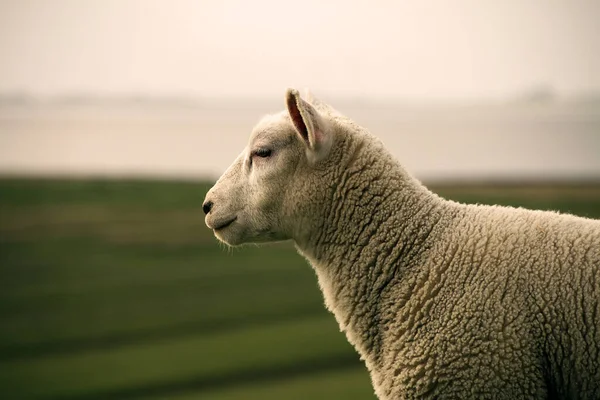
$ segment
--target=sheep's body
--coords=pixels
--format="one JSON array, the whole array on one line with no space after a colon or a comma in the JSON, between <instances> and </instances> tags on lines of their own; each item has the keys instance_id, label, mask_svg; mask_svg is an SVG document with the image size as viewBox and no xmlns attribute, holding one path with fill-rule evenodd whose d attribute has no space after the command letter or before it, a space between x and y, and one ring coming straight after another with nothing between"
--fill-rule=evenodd
<instances>
[{"instance_id":1,"label":"sheep's body","mask_svg":"<svg viewBox=\"0 0 600 400\"><path fill-rule=\"evenodd\" d=\"M600 221L548 212L490 206L464 205L440 199L405 172L378 140L350 121L328 109L319 109L326 119L310 121L317 112L303 108L295 92L288 93L289 117L270 118L265 126L260 124L251 142L263 143L278 137L284 143L297 130L308 143L311 127L332 132L332 145L326 151L327 157L305 162L296 150L286 157L300 157L286 173L294 170L293 197L267 190L267 194L285 198L275 205L261 195L256 201L247 223L242 211L237 212L233 228L215 228L217 235L227 243L291 238L315 269L327 306L369 367L377 396L382 399L421 398L600 398ZM206 197L218 199L240 195L240 185L253 185L252 169L246 182L234 171L244 168L244 161L238 160ZM265 224L261 210L277 209L278 224L254 229L261 234L248 233L252 225ZM207 216L207 223L214 228L220 214ZM226 206L234 210L248 207ZM279 188L290 183L278 182Z\"/></svg>"},{"instance_id":2,"label":"sheep's body","mask_svg":"<svg viewBox=\"0 0 600 400\"><path fill-rule=\"evenodd\" d=\"M333 227L330 232L299 248L315 268L328 307L368 365L378 396L385 400L409 397L492 398L543 398L551 394L567 398L599 398L600 391L600 222L556 213L501 207L464 205L442 200L409 177L395 161L385 156L378 144L374 142L363 146L362 154L340 176L347 175L343 185L336 187L337 198L344 199L344 208L335 200L326 225ZM377 182L362 172L379 170Z\"/></svg>"}]
</instances>

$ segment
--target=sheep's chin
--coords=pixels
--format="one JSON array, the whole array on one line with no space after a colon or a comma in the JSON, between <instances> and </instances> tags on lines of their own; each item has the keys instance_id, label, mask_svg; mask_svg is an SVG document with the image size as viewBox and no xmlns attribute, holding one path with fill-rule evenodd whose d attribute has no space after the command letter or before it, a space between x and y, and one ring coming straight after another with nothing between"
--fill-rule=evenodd
<instances>
[{"instance_id":1,"label":"sheep's chin","mask_svg":"<svg viewBox=\"0 0 600 400\"><path fill-rule=\"evenodd\" d=\"M223 243L227 245L232 247L241 245L246 243L240 234L235 232L234 227L226 227L226 228L218 230L213 231L216 238Z\"/></svg>"},{"instance_id":2,"label":"sheep's chin","mask_svg":"<svg viewBox=\"0 0 600 400\"><path fill-rule=\"evenodd\" d=\"M292 239L286 235L265 229L252 231L235 223L222 229L214 230L213 231L216 238L223 243L229 246L234 247L246 244L260 244L280 242Z\"/></svg>"},{"instance_id":3,"label":"sheep's chin","mask_svg":"<svg viewBox=\"0 0 600 400\"><path fill-rule=\"evenodd\" d=\"M221 229L213 229L214 234L217 239L223 243L229 246L234 247L246 244L255 243L259 242L262 240L257 240L256 236L249 232L247 228L235 222Z\"/></svg>"}]
</instances>

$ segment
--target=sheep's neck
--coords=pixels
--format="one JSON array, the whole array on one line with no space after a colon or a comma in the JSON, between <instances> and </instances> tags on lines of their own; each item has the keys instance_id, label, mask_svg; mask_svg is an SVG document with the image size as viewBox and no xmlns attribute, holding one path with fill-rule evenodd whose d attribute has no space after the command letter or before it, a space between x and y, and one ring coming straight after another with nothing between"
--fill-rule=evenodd
<instances>
[{"instance_id":1,"label":"sheep's neck","mask_svg":"<svg viewBox=\"0 0 600 400\"><path fill-rule=\"evenodd\" d=\"M373 366L378 362L374 358L380 344L381 334L378 321L381 317L379 310L380 304L390 286L398 284L411 270L416 261L427 247L425 243L432 233L440 218L441 200L399 169L396 173L388 168L379 180L373 180L362 186L349 180L336 193L337 198L324 220L325 224L312 237L312 241L303 246L298 244L299 249L309 260L315 269L328 309L334 313L341 328L368 363Z\"/></svg>"}]
</instances>

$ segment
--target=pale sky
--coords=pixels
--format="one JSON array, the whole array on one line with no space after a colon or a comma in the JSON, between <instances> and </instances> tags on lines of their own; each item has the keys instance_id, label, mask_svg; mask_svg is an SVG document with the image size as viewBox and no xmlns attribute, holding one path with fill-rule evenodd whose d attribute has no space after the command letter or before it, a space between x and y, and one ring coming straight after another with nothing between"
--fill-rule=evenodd
<instances>
[{"instance_id":1,"label":"pale sky","mask_svg":"<svg viewBox=\"0 0 600 400\"><path fill-rule=\"evenodd\" d=\"M307 87L324 94L379 97L386 96L414 99L490 97L506 96L540 84L550 84L563 93L600 90L600 0L519 0L391 1L307 0L300 1L256 0L205 1L200 0L0 0L0 91L24 91L45 95L73 92L97 92L105 94L134 93L157 95L252 96L280 96L286 86Z\"/></svg>"}]
</instances>

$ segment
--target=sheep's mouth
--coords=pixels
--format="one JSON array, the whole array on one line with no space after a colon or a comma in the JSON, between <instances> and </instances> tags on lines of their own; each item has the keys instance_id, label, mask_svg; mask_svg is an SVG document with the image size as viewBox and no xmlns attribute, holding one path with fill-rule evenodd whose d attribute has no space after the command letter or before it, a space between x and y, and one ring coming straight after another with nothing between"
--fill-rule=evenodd
<instances>
[{"instance_id":1,"label":"sheep's mouth","mask_svg":"<svg viewBox=\"0 0 600 400\"><path fill-rule=\"evenodd\" d=\"M237 220L237 217L235 217L231 219L220 224L215 226L213 229L216 231L221 230L227 227Z\"/></svg>"}]
</instances>

